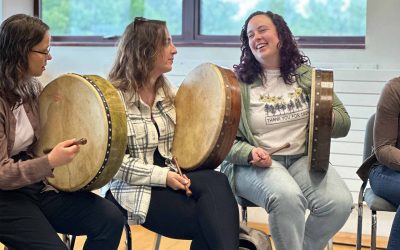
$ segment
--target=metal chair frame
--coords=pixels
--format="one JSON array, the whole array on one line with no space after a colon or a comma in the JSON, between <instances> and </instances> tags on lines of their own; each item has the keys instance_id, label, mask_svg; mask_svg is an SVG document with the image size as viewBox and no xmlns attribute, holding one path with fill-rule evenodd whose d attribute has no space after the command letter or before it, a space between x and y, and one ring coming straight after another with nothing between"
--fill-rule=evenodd
<instances>
[{"instance_id":1,"label":"metal chair frame","mask_svg":"<svg viewBox=\"0 0 400 250\"><path fill-rule=\"evenodd\" d=\"M128 250L132 250L132 234L130 226L127 221L126 221L124 225L124 229L126 238L125 243L125 249ZM73 250L75 243L76 236L74 235L63 235L63 240L67 246L70 250ZM156 237L154 250L159 250L160 245L162 236L160 234L156 234ZM114 203L114 201L109 199L106 196L105 199L107 199Z\"/></svg>"},{"instance_id":2,"label":"metal chair frame","mask_svg":"<svg viewBox=\"0 0 400 250\"><path fill-rule=\"evenodd\" d=\"M124 225L124 229L126 237L125 244L125 249L128 250L132 250L132 233L130 227L128 223L125 223ZM74 248L76 236L72 235L63 235L63 240L67 246L69 248L67 249L73 250ZM157 233L156 238L154 250L159 250L162 235L158 234Z\"/></svg>"},{"instance_id":3,"label":"metal chair frame","mask_svg":"<svg viewBox=\"0 0 400 250\"><path fill-rule=\"evenodd\" d=\"M363 215L363 211L364 201L371 210L371 250L376 250L377 224L377 211L384 211L395 212L396 208L387 201L373 193L372 188L366 188L368 181L362 183L359 193L358 200L358 211L357 234L357 240L356 247L357 245L357 250L361 250L362 244L362 229ZM373 151L373 130L374 126L375 114L373 114L369 119L367 123L365 133L364 140L364 144L363 159L365 160ZM379 199L382 205L381 207L377 206L372 202ZM369 201L365 199L367 193L373 198Z\"/></svg>"}]
</instances>

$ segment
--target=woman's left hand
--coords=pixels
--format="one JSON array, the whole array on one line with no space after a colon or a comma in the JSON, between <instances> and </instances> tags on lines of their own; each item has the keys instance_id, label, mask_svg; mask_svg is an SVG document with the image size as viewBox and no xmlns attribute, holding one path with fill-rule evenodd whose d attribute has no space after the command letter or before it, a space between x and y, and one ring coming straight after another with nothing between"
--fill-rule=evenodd
<instances>
[{"instance_id":1,"label":"woman's left hand","mask_svg":"<svg viewBox=\"0 0 400 250\"><path fill-rule=\"evenodd\" d=\"M177 173L172 171L169 171L167 175L167 183L166 181L167 186L173 189L174 190L186 190L185 186L190 187L190 185L191 183L189 178L185 175L181 176Z\"/></svg>"},{"instance_id":2,"label":"woman's left hand","mask_svg":"<svg viewBox=\"0 0 400 250\"><path fill-rule=\"evenodd\" d=\"M252 157L252 161L251 159L250 164L258 167L262 167L267 168L265 167L270 167L272 163L272 160L268 152L261 148L257 147L256 147L251 151Z\"/></svg>"}]
</instances>

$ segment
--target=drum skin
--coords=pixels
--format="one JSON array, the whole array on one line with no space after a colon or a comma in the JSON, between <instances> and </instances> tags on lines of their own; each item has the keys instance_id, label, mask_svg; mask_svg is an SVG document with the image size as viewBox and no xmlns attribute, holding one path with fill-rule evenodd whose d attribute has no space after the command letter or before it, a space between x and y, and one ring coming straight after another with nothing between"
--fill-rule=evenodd
<instances>
[{"instance_id":1,"label":"drum skin","mask_svg":"<svg viewBox=\"0 0 400 250\"><path fill-rule=\"evenodd\" d=\"M333 71L329 70L313 69L312 76L311 96L310 107L309 137L308 144L308 157L309 169L324 172L326 172L329 166L330 147L331 141L332 120L333 88Z\"/></svg>"},{"instance_id":2,"label":"drum skin","mask_svg":"<svg viewBox=\"0 0 400 250\"><path fill-rule=\"evenodd\" d=\"M187 75L179 88L175 99L176 113L176 119L177 119L172 149L172 153L177 159L181 168L186 170L205 169L214 169L222 162L230 150L236 136L240 118L241 101L240 92L240 88L236 77L232 71L210 63L200 64Z\"/></svg>"},{"instance_id":3,"label":"drum skin","mask_svg":"<svg viewBox=\"0 0 400 250\"><path fill-rule=\"evenodd\" d=\"M35 148L36 155L44 155L43 150L54 147L58 143L71 138L87 138L87 144L80 146L80 151L70 163L54 168L54 178L48 178L48 182L59 190L71 192L81 190L92 190L104 186L118 171L125 153L127 142L127 129L125 108L116 90L107 80L95 75L64 74L55 79L46 86L40 96L39 102L40 106L40 116L41 136Z\"/></svg>"}]
</instances>

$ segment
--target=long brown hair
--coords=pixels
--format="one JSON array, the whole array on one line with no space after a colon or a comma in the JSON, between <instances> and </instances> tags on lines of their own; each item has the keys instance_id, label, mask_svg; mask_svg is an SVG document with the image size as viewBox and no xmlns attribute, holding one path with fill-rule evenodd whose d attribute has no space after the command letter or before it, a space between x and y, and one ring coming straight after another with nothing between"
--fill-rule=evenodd
<instances>
[{"instance_id":1,"label":"long brown hair","mask_svg":"<svg viewBox=\"0 0 400 250\"><path fill-rule=\"evenodd\" d=\"M131 93L131 97L137 94L138 89L144 86L149 81L151 69L153 70L157 56L160 52L162 48L166 46L167 39L166 34L166 24L164 21L156 20L151 20L139 17L137 17L134 22L131 22L126 28L119 42L117 56L115 61L109 74L109 79L117 89ZM172 102L173 98L172 91L164 75L161 75L156 81L155 89L162 88L167 97L167 100Z\"/></svg>"},{"instance_id":2,"label":"long brown hair","mask_svg":"<svg viewBox=\"0 0 400 250\"><path fill-rule=\"evenodd\" d=\"M0 31L0 96L12 106L14 106L20 102L33 102L39 95L41 88L40 82L28 76L27 73L29 67L28 56L34 46L41 42L49 28L50 27L38 18L22 14L17 14L8 18L1 24Z\"/></svg>"}]
</instances>

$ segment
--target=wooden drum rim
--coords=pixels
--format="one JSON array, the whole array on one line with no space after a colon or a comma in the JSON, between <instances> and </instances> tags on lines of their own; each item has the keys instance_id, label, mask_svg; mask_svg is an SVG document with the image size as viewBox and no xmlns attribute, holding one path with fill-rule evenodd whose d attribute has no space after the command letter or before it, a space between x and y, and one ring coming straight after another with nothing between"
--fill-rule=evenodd
<instances>
[{"instance_id":1,"label":"wooden drum rim","mask_svg":"<svg viewBox=\"0 0 400 250\"><path fill-rule=\"evenodd\" d=\"M225 108L224 117L222 124L221 132L217 140L215 147L212 151L209 158L205 161L203 165L213 167L213 166L217 167L224 159L229 152L234 140L230 139L236 137L237 131L239 124L240 117L241 103L240 88L238 82L233 74L233 72L215 65L220 71L218 72L223 79L225 89L226 97L226 104ZM236 79L229 79L228 74L231 74L230 78L234 78Z\"/></svg>"},{"instance_id":2,"label":"wooden drum rim","mask_svg":"<svg viewBox=\"0 0 400 250\"><path fill-rule=\"evenodd\" d=\"M190 72L183 82L178 91L176 100L177 118L177 124L175 132L172 153L180 163L182 169L188 170L205 169L215 169L222 162L228 153L236 137L238 127L240 118L241 100L239 83L233 71L223 68L211 63L205 63L198 66ZM190 130L198 131L199 127L204 130L206 140L199 142L197 141L198 133L191 134ZM192 114L192 119L188 118L182 118L184 113L189 110L195 110ZM214 104L216 110L208 109L207 107ZM187 101L184 99L194 96L193 100ZM208 97L201 100L201 95ZM199 120L199 117L209 120ZM196 143L202 144L197 148ZM219 91L211 93L208 91ZM204 108L199 111L199 107ZM206 124L211 120L211 124ZM184 107L179 105L187 105Z\"/></svg>"},{"instance_id":3,"label":"wooden drum rim","mask_svg":"<svg viewBox=\"0 0 400 250\"><path fill-rule=\"evenodd\" d=\"M80 152L72 161L54 169L54 177L47 177L49 184L62 191L70 192L97 189L108 183L118 170L122 162L125 153L127 142L127 128L125 108L116 88L105 79L96 75L82 75L74 73L70 73L59 76L46 86L41 94L39 104L41 119L40 123L41 129L41 135L35 147L35 154L39 156L44 155L44 149L53 147L61 141L75 137L87 137L88 143L82 147ZM82 99L85 106L80 107ZM78 91L75 95L72 91Z\"/></svg>"},{"instance_id":4,"label":"wooden drum rim","mask_svg":"<svg viewBox=\"0 0 400 250\"><path fill-rule=\"evenodd\" d=\"M329 166L329 160L331 136L332 122L333 87L333 71L329 70L313 69L312 74L310 109L309 131L308 148L308 161L309 169L325 172Z\"/></svg>"},{"instance_id":5,"label":"wooden drum rim","mask_svg":"<svg viewBox=\"0 0 400 250\"><path fill-rule=\"evenodd\" d=\"M105 98L105 97L100 89L93 80L88 77L85 75L81 75L75 74L82 77L90 83L94 88L97 92L97 93L100 97L104 106L104 110L106 113L107 124L108 128L107 133L108 134L107 139L106 154L102 164L99 170L93 178L87 185L82 188L83 190L89 189L92 184L96 181L104 170L109 160L110 152L111 152L112 134L112 126L110 109Z\"/></svg>"}]
</instances>

